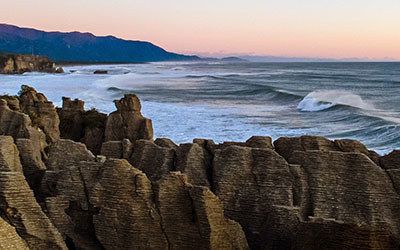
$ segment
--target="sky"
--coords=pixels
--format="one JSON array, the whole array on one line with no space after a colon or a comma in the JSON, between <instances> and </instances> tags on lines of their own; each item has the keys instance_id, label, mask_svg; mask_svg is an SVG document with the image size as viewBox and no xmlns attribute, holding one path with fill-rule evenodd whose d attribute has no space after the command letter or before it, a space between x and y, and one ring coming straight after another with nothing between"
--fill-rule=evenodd
<instances>
[{"instance_id":1,"label":"sky","mask_svg":"<svg viewBox=\"0 0 400 250\"><path fill-rule=\"evenodd\" d=\"M14 0L1 3L0 22L50 31L76 31L89 32L99 35L114 35L125 39L150 41L170 51L182 53L205 55L265 55L299 57L341 58L400 59L400 0L279 0L274 1L264 0L115 0L71 0L65 1L43 0Z\"/></svg>"}]
</instances>

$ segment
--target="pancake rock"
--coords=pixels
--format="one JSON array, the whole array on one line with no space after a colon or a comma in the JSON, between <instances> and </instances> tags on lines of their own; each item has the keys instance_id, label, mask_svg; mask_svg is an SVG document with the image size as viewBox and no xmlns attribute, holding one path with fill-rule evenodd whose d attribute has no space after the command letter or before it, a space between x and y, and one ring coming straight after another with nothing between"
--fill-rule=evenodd
<instances>
[{"instance_id":1,"label":"pancake rock","mask_svg":"<svg viewBox=\"0 0 400 250\"><path fill-rule=\"evenodd\" d=\"M125 160L110 159L103 163L95 162L81 162L68 167L58 174L54 184L53 197L49 197L46 201L50 217L59 230L78 247L85 247L91 249L97 249L101 247L108 249L135 248L149 248L156 249L179 248L185 246L200 249L216 249L220 246L229 246L236 249L247 249L247 243L240 225L223 217L222 206L217 197L205 188L198 187L201 191L195 191L188 183L182 184L163 180L159 185L154 186L142 172L134 168ZM177 224L169 221L173 218L184 220L183 230L177 230ZM185 203L174 203L175 200L182 202L180 192L184 192L187 196ZM167 214L163 214L165 205L169 204L175 209L168 209ZM198 212L198 222L192 220ZM194 201L198 207L189 206ZM168 192L169 196L165 196L164 192ZM154 196L158 197L155 203ZM172 188L177 184L177 189ZM188 196L193 192L193 197ZM191 233L187 232L192 229Z\"/></svg>"},{"instance_id":2,"label":"pancake rock","mask_svg":"<svg viewBox=\"0 0 400 250\"><path fill-rule=\"evenodd\" d=\"M59 127L60 122L55 108L52 102L48 101L46 97L42 93L38 93L35 89L25 85L23 85L20 92L19 101L22 112L29 115L31 119L33 125L41 129L45 134L48 142L53 142L60 138L60 134Z\"/></svg>"},{"instance_id":3,"label":"pancake rock","mask_svg":"<svg viewBox=\"0 0 400 250\"><path fill-rule=\"evenodd\" d=\"M0 215L2 222L1 230L7 230L13 241L3 243L6 244L14 244L26 248L24 243L31 249L42 249L46 248L57 249L66 249L66 246L60 234L53 225L36 201L33 194L26 181L22 172L22 167L19 160L19 153L11 137L0 136ZM13 232L12 227L14 227L19 236L18 238Z\"/></svg>"},{"instance_id":4,"label":"pancake rock","mask_svg":"<svg viewBox=\"0 0 400 250\"><path fill-rule=\"evenodd\" d=\"M126 138L133 142L140 139L151 140L153 139L153 131L152 124L151 120L144 117L141 113L141 104L139 98L135 95L129 94L120 100L115 101L116 111L110 114L107 120L105 132L105 141L116 141L121 140Z\"/></svg>"},{"instance_id":5,"label":"pancake rock","mask_svg":"<svg viewBox=\"0 0 400 250\"><path fill-rule=\"evenodd\" d=\"M141 105L139 99L134 95L127 95L123 98L115 101L117 110L109 115L103 114L94 109L86 111L84 109L84 102L77 99L73 100L63 97L63 107L57 111L61 121L60 127L62 138L83 142L90 150L96 154L100 154L102 149L103 142L128 140L133 143L137 140L143 139L148 140L152 140L153 136L153 132L152 123L150 119L144 117L141 113ZM105 147L111 144L107 144L103 146Z\"/></svg>"},{"instance_id":6,"label":"pancake rock","mask_svg":"<svg viewBox=\"0 0 400 250\"><path fill-rule=\"evenodd\" d=\"M133 149L133 153L129 160L132 165L135 166L146 174L150 180L154 182L159 180L165 175L174 170L174 163L175 153L173 149L164 147L160 147L153 142L145 140L139 140L134 143Z\"/></svg>"},{"instance_id":7,"label":"pancake rock","mask_svg":"<svg viewBox=\"0 0 400 250\"><path fill-rule=\"evenodd\" d=\"M206 187L193 186L187 183L187 177L179 172L173 172L168 174L156 184L157 195L156 201L162 220L162 225L167 238L168 238L169 248L176 249L184 248L207 249L248 249L245 237L240 225L236 222L225 218L222 205L218 198Z\"/></svg>"}]
</instances>

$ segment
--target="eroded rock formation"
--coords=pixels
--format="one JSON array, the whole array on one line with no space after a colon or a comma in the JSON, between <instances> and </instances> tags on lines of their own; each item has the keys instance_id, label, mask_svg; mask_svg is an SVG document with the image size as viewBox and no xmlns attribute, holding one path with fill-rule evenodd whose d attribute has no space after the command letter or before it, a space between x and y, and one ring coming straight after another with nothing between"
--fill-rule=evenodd
<instances>
[{"instance_id":1,"label":"eroded rock formation","mask_svg":"<svg viewBox=\"0 0 400 250\"><path fill-rule=\"evenodd\" d=\"M29 86L23 85L21 88L19 99L20 106L23 113L28 114L31 119L33 125L41 129L45 134L48 142L53 142L59 139L60 137L59 125L60 123L56 110L52 102L48 101L46 97L42 93L38 93L36 90Z\"/></svg>"},{"instance_id":2,"label":"eroded rock formation","mask_svg":"<svg viewBox=\"0 0 400 250\"><path fill-rule=\"evenodd\" d=\"M270 137L253 137L245 142L227 142L219 144L207 139L196 139L191 143L177 145L166 137L153 140L151 121L140 114L140 100L135 95L127 95L116 103L117 110L108 116L95 110L85 111L83 101L63 98L63 107L56 111L45 96L25 86L18 97L0 96L0 248L7 249L249 249L400 249L400 155L398 149L385 156L380 156L355 140L329 140L322 137L306 136L295 138L280 138L273 143Z\"/></svg>"},{"instance_id":3,"label":"eroded rock formation","mask_svg":"<svg viewBox=\"0 0 400 250\"><path fill-rule=\"evenodd\" d=\"M41 56L29 55L7 54L0 54L0 74L21 74L27 72L32 72L34 71L52 73L63 73L63 69L59 67L56 67L54 62L50 61L47 57Z\"/></svg>"},{"instance_id":4,"label":"eroded rock formation","mask_svg":"<svg viewBox=\"0 0 400 250\"><path fill-rule=\"evenodd\" d=\"M31 249L66 249L66 246L60 234L42 210L36 201L33 194L26 181L22 171L22 166L19 160L19 152L11 137L0 136L0 146L1 150L0 159L0 217L4 226L1 230L8 230L9 234L16 230L19 236L11 239L15 242L10 244L17 244L23 248L23 242ZM7 241L5 245L9 244Z\"/></svg>"},{"instance_id":5,"label":"eroded rock formation","mask_svg":"<svg viewBox=\"0 0 400 250\"><path fill-rule=\"evenodd\" d=\"M133 142L140 139L151 140L153 139L153 131L152 124L151 120L144 117L141 113L141 104L139 98L135 95L131 94L127 94L122 99L114 101L117 111L110 114L107 120L105 132L105 141L116 141L121 140L126 138Z\"/></svg>"},{"instance_id":6,"label":"eroded rock formation","mask_svg":"<svg viewBox=\"0 0 400 250\"><path fill-rule=\"evenodd\" d=\"M86 111L84 109L84 102L78 99L72 100L66 97L63 97L63 101L62 108L57 109L58 114L60 118L60 128L61 138L73 140L83 142L94 154L99 154L104 140L104 134L107 117L107 115L99 112L97 110L93 109Z\"/></svg>"}]
</instances>

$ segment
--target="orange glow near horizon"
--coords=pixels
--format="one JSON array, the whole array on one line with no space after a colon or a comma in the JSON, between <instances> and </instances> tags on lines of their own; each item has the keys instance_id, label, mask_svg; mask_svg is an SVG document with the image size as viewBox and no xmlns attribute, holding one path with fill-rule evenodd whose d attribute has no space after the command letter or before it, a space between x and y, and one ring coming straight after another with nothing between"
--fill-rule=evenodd
<instances>
[{"instance_id":1,"label":"orange glow near horizon","mask_svg":"<svg viewBox=\"0 0 400 250\"><path fill-rule=\"evenodd\" d=\"M152 1L137 0L133 2L128 0L109 1L101 0L81 0L59 1L41 0L40 2L25 0L16 0L2 3L2 14L0 22L50 31L74 31L89 32L99 35L112 35L126 39L150 41L170 51L193 54L243 54L306 57L343 58L400 59L400 0L353 0L349 1L339 0L309 0L305 1L287 0L271 3L259 0L248 1L224 0L213 1L209 0L199 1L190 0Z\"/></svg>"}]
</instances>

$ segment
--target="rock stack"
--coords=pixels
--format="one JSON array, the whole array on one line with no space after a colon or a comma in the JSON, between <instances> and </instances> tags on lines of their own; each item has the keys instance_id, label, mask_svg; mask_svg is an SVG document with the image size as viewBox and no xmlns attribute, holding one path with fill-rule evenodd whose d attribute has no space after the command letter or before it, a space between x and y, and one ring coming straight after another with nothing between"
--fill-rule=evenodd
<instances>
[{"instance_id":1,"label":"rock stack","mask_svg":"<svg viewBox=\"0 0 400 250\"><path fill-rule=\"evenodd\" d=\"M63 108L56 109L42 94L31 88L24 86L19 96L0 96L0 248L5 249L250 249L398 249L400 245L400 150L381 157L357 141L349 140L332 141L322 137L306 136L295 138L281 138L273 142L270 137L253 137L245 142L227 142L218 145L211 140L196 139L191 143L177 145L166 137L153 140L152 121L142 116L140 102L136 95L127 95L115 102L117 110L109 115L93 110L85 111L83 101L63 98Z\"/></svg>"}]
</instances>

